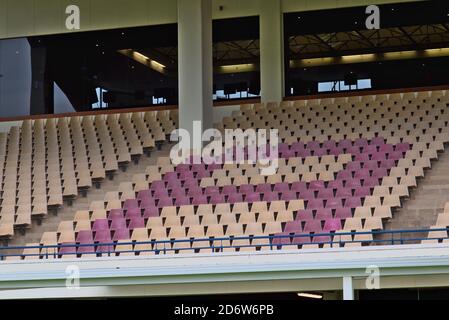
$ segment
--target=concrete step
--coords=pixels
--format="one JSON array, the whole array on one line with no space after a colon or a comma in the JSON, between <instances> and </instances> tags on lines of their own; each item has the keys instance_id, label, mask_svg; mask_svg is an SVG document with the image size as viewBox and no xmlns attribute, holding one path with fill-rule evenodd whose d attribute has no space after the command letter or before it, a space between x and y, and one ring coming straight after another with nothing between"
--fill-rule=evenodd
<instances>
[{"instance_id":1,"label":"concrete step","mask_svg":"<svg viewBox=\"0 0 449 320\"><path fill-rule=\"evenodd\" d=\"M438 161L433 161L431 169L425 172L425 177L418 180L418 187L411 191L410 197L404 201L402 207L396 210L392 219L391 219L384 224L385 230L412 229L425 229L435 224L438 214L442 212L445 204L449 201L449 153L446 149L439 157ZM426 237L428 233L418 234L404 234L403 238L413 238ZM392 236L383 235L376 238L385 240Z\"/></svg>"}]
</instances>

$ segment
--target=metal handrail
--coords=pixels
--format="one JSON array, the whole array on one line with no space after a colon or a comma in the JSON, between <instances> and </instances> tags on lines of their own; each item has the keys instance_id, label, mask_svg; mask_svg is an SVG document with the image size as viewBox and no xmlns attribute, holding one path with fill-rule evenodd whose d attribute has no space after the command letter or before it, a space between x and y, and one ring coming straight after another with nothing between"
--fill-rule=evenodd
<instances>
[{"instance_id":1,"label":"metal handrail","mask_svg":"<svg viewBox=\"0 0 449 320\"><path fill-rule=\"evenodd\" d=\"M384 243L393 245L397 243L403 244L406 242L428 240L439 240L443 238L431 237L421 237L403 238L403 234L410 233L420 233L432 231L448 231L449 228L428 228L424 229L411 229L389 230L336 232L308 234L310 233L294 233L279 235L257 236L239 236L200 238L164 240L135 241L123 242L97 242L85 244L78 243L68 244L43 245L29 246L0 246L0 256L3 261L7 257L31 257L36 256L44 258L74 255L105 255L110 256L119 253L130 253L161 252L166 253L172 251L181 251L205 249L217 250L221 252L229 248L264 247L268 247L272 248L314 244L315 245L338 245L350 243ZM329 237L329 241L306 241L299 243L274 243L274 239L281 239L310 238L313 237ZM240 240L258 240L263 239L268 240L266 244L257 244L231 245L231 241ZM150 249L138 250L116 250L114 246L125 246L128 245L150 245ZM357 235L372 235L372 239L366 240L341 240L342 236L354 236ZM24 249L40 249L40 253L32 253L28 254L20 253L3 253L4 251L17 250L22 250ZM206 242L210 242L211 246L197 247L193 248L189 245L197 242ZM392 239L376 239L373 237L385 234L392 235ZM177 243L188 243L187 247L172 248L171 245ZM76 252L83 247L93 247L91 252ZM74 248L73 252L58 252L63 248ZM108 250L95 250L96 247L106 247ZM400 238L394 238L394 235L400 235Z\"/></svg>"}]
</instances>

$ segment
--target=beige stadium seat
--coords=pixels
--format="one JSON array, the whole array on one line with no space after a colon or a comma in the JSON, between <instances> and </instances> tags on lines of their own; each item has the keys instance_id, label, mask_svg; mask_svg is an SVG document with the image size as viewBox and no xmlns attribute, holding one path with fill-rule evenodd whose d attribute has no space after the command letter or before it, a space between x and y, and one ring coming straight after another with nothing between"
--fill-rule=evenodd
<instances>
[{"instance_id":1,"label":"beige stadium seat","mask_svg":"<svg viewBox=\"0 0 449 320\"><path fill-rule=\"evenodd\" d=\"M212 178L216 179L223 178L227 177L227 174L225 170L214 170L212 174Z\"/></svg>"},{"instance_id":2,"label":"beige stadium seat","mask_svg":"<svg viewBox=\"0 0 449 320\"><path fill-rule=\"evenodd\" d=\"M268 211L268 205L266 201L258 201L253 203L251 207L251 212L260 213Z\"/></svg>"},{"instance_id":3,"label":"beige stadium seat","mask_svg":"<svg viewBox=\"0 0 449 320\"><path fill-rule=\"evenodd\" d=\"M194 215L187 215L189 216L185 216L183 222L182 220L182 225L187 227L191 226L200 225L200 216Z\"/></svg>"},{"instance_id":4,"label":"beige stadium seat","mask_svg":"<svg viewBox=\"0 0 449 320\"><path fill-rule=\"evenodd\" d=\"M112 209L118 209L122 208L122 201L118 199L113 199L111 200L104 200L107 202L106 206L106 210L109 211Z\"/></svg>"},{"instance_id":5,"label":"beige stadium seat","mask_svg":"<svg viewBox=\"0 0 449 320\"><path fill-rule=\"evenodd\" d=\"M368 218L372 217L372 213L371 208L367 207L357 207L355 210L354 217L359 218Z\"/></svg>"},{"instance_id":6,"label":"beige stadium seat","mask_svg":"<svg viewBox=\"0 0 449 320\"><path fill-rule=\"evenodd\" d=\"M98 219L106 219L107 217L107 211L104 209L96 209L92 211L91 217L91 221L94 221Z\"/></svg>"},{"instance_id":7,"label":"beige stadium seat","mask_svg":"<svg viewBox=\"0 0 449 320\"><path fill-rule=\"evenodd\" d=\"M57 233L55 232L44 232L41 237L40 244L56 244L57 242Z\"/></svg>"},{"instance_id":8,"label":"beige stadium seat","mask_svg":"<svg viewBox=\"0 0 449 320\"><path fill-rule=\"evenodd\" d=\"M396 207L400 207L401 205L400 197L397 195L387 195L385 196L384 196L382 204L383 206Z\"/></svg>"},{"instance_id":9,"label":"beige stadium seat","mask_svg":"<svg viewBox=\"0 0 449 320\"><path fill-rule=\"evenodd\" d=\"M304 200L298 199L296 200L290 200L288 203L287 211L297 211L302 210L306 207L304 205Z\"/></svg>"},{"instance_id":10,"label":"beige stadium seat","mask_svg":"<svg viewBox=\"0 0 449 320\"><path fill-rule=\"evenodd\" d=\"M284 182L289 183L293 183L293 182L301 180L299 178L299 174L297 173L292 173L290 174L285 175L283 183Z\"/></svg>"},{"instance_id":11,"label":"beige stadium seat","mask_svg":"<svg viewBox=\"0 0 449 320\"><path fill-rule=\"evenodd\" d=\"M218 178L216 182L216 186L220 186L220 187L228 185L232 185L232 181L230 177L222 177Z\"/></svg>"},{"instance_id":12,"label":"beige stadium seat","mask_svg":"<svg viewBox=\"0 0 449 320\"><path fill-rule=\"evenodd\" d=\"M165 218L164 225L166 227L172 227L181 226L181 221L180 217L176 216L169 216Z\"/></svg>"},{"instance_id":13,"label":"beige stadium seat","mask_svg":"<svg viewBox=\"0 0 449 320\"><path fill-rule=\"evenodd\" d=\"M132 233L131 240L138 242L141 242L148 241L149 237L148 236L148 229L144 228L135 228Z\"/></svg>"},{"instance_id":14,"label":"beige stadium seat","mask_svg":"<svg viewBox=\"0 0 449 320\"><path fill-rule=\"evenodd\" d=\"M227 214L222 214L220 218L220 224L223 225L231 224L235 224L237 221L236 215L233 213L225 213Z\"/></svg>"},{"instance_id":15,"label":"beige stadium seat","mask_svg":"<svg viewBox=\"0 0 449 320\"><path fill-rule=\"evenodd\" d=\"M428 239L422 240L422 243L438 243L444 239L447 239L448 235L447 230L446 231L440 230L442 231L432 231L432 229L441 229L440 227L436 226L431 226L428 235Z\"/></svg>"},{"instance_id":16,"label":"beige stadium seat","mask_svg":"<svg viewBox=\"0 0 449 320\"><path fill-rule=\"evenodd\" d=\"M247 213L242 213L239 218L238 223L242 224L255 223L256 221L256 216L254 213L250 212L245 212Z\"/></svg>"},{"instance_id":17,"label":"beige stadium seat","mask_svg":"<svg viewBox=\"0 0 449 320\"><path fill-rule=\"evenodd\" d=\"M353 218L347 218L345 221L344 226L344 230L351 230L356 231L361 230L363 229L362 225L362 221L361 218L357 218L355 217Z\"/></svg>"},{"instance_id":18,"label":"beige stadium seat","mask_svg":"<svg viewBox=\"0 0 449 320\"><path fill-rule=\"evenodd\" d=\"M438 216L436 224L437 227L440 227L445 228L449 226L449 213L440 213Z\"/></svg>"},{"instance_id":19,"label":"beige stadium seat","mask_svg":"<svg viewBox=\"0 0 449 320\"><path fill-rule=\"evenodd\" d=\"M364 202L364 206L371 207L380 206L381 204L381 198L378 196L366 196Z\"/></svg>"},{"instance_id":20,"label":"beige stadium seat","mask_svg":"<svg viewBox=\"0 0 449 320\"><path fill-rule=\"evenodd\" d=\"M212 204L200 204L197 208L196 213L197 215L201 215L210 213L214 212ZM221 208L228 207L230 213L230 205L228 204L220 204L216 206L216 208L221 207Z\"/></svg>"},{"instance_id":21,"label":"beige stadium seat","mask_svg":"<svg viewBox=\"0 0 449 320\"><path fill-rule=\"evenodd\" d=\"M254 176L250 178L250 184L256 185L258 184L262 184L266 182L266 177L261 175L256 175L258 176Z\"/></svg>"},{"instance_id":22,"label":"beige stadium seat","mask_svg":"<svg viewBox=\"0 0 449 320\"><path fill-rule=\"evenodd\" d=\"M0 237L5 238L9 238L13 236L14 234L14 224L12 223L0 223Z\"/></svg>"},{"instance_id":23,"label":"beige stadium seat","mask_svg":"<svg viewBox=\"0 0 449 320\"><path fill-rule=\"evenodd\" d=\"M175 206L166 206L161 209L161 213L160 216L162 217L177 216L177 207Z\"/></svg>"},{"instance_id":24,"label":"beige stadium seat","mask_svg":"<svg viewBox=\"0 0 449 320\"><path fill-rule=\"evenodd\" d=\"M353 240L353 235L350 233L354 230L352 229L345 229L343 230L338 230L336 231L334 236L333 239L334 242L344 243L344 247L349 247L353 246L352 242L354 239Z\"/></svg>"},{"instance_id":25,"label":"beige stadium seat","mask_svg":"<svg viewBox=\"0 0 449 320\"><path fill-rule=\"evenodd\" d=\"M232 210L231 212L236 214L241 213L245 213L249 212L249 204L246 202L238 202L233 204Z\"/></svg>"},{"instance_id":26,"label":"beige stadium seat","mask_svg":"<svg viewBox=\"0 0 449 320\"><path fill-rule=\"evenodd\" d=\"M187 237L192 238L204 239L205 237L205 227L200 225L189 226L187 233Z\"/></svg>"},{"instance_id":27,"label":"beige stadium seat","mask_svg":"<svg viewBox=\"0 0 449 320\"><path fill-rule=\"evenodd\" d=\"M223 225L219 224L214 224L216 225L208 225L207 227L206 236L209 237L223 237L224 235Z\"/></svg>"},{"instance_id":28,"label":"beige stadium seat","mask_svg":"<svg viewBox=\"0 0 449 320\"><path fill-rule=\"evenodd\" d=\"M149 217L146 224L146 228L150 229L154 228L163 227L163 217Z\"/></svg>"},{"instance_id":29,"label":"beige stadium seat","mask_svg":"<svg viewBox=\"0 0 449 320\"><path fill-rule=\"evenodd\" d=\"M182 216L187 217L187 216L191 216L195 215L195 209L193 205L183 205L185 206L180 206L179 209L178 215L182 217Z\"/></svg>"},{"instance_id":30,"label":"beige stadium seat","mask_svg":"<svg viewBox=\"0 0 449 320\"><path fill-rule=\"evenodd\" d=\"M239 223L231 223L233 224L228 224L226 228L226 232L225 235L228 236L243 236L244 232L243 229L243 225Z\"/></svg>"},{"instance_id":31,"label":"beige stadium seat","mask_svg":"<svg viewBox=\"0 0 449 320\"><path fill-rule=\"evenodd\" d=\"M373 196L383 197L389 195L390 195L390 188L386 186L376 186L375 188L374 186Z\"/></svg>"},{"instance_id":32,"label":"beige stadium seat","mask_svg":"<svg viewBox=\"0 0 449 320\"><path fill-rule=\"evenodd\" d=\"M257 222L262 223L266 223L273 222L275 221L275 217L274 212L263 211L258 214Z\"/></svg>"},{"instance_id":33,"label":"beige stadium seat","mask_svg":"<svg viewBox=\"0 0 449 320\"><path fill-rule=\"evenodd\" d=\"M279 211L276 217L276 221L280 222L284 222L293 221L294 219L293 211Z\"/></svg>"},{"instance_id":34,"label":"beige stadium seat","mask_svg":"<svg viewBox=\"0 0 449 320\"><path fill-rule=\"evenodd\" d=\"M204 226L213 225L218 224L218 216L212 213L208 214L206 214L201 216L201 225Z\"/></svg>"},{"instance_id":35,"label":"beige stadium seat","mask_svg":"<svg viewBox=\"0 0 449 320\"><path fill-rule=\"evenodd\" d=\"M317 174L314 172L307 172L303 174L302 173L301 180L305 182L309 182L317 180Z\"/></svg>"},{"instance_id":36,"label":"beige stadium seat","mask_svg":"<svg viewBox=\"0 0 449 320\"><path fill-rule=\"evenodd\" d=\"M61 232L58 238L58 242L59 244L66 243L74 243L75 241L75 234L73 231L67 230L65 230Z\"/></svg>"},{"instance_id":37,"label":"beige stadium seat","mask_svg":"<svg viewBox=\"0 0 449 320\"><path fill-rule=\"evenodd\" d=\"M363 245L365 243L369 243L373 241L373 235L371 234L355 234L354 237L354 242L356 242L360 245Z\"/></svg>"},{"instance_id":38,"label":"beige stadium seat","mask_svg":"<svg viewBox=\"0 0 449 320\"><path fill-rule=\"evenodd\" d=\"M178 253L183 254L187 253L191 253L194 251L190 250L191 246L191 241L189 238L183 237L177 237L173 243L172 244L172 249L178 250ZM175 251L172 252L175 253Z\"/></svg>"},{"instance_id":39,"label":"beige stadium seat","mask_svg":"<svg viewBox=\"0 0 449 320\"><path fill-rule=\"evenodd\" d=\"M248 177L244 176L238 176L233 179L233 185L240 186L246 184L248 184Z\"/></svg>"},{"instance_id":40,"label":"beige stadium seat","mask_svg":"<svg viewBox=\"0 0 449 320\"><path fill-rule=\"evenodd\" d=\"M215 184L215 179L211 177L205 177L207 178L202 178L200 183L200 187L204 188L212 186L216 185Z\"/></svg>"},{"instance_id":41,"label":"beige stadium seat","mask_svg":"<svg viewBox=\"0 0 449 320\"><path fill-rule=\"evenodd\" d=\"M396 185L398 186L393 186L391 193L393 195L397 195L400 197L408 197L409 195L409 189L407 186L403 185Z\"/></svg>"},{"instance_id":42,"label":"beige stadium seat","mask_svg":"<svg viewBox=\"0 0 449 320\"><path fill-rule=\"evenodd\" d=\"M414 176L407 175L400 178L400 182L398 182L402 185L405 185L409 187L417 187L416 177Z\"/></svg>"},{"instance_id":43,"label":"beige stadium seat","mask_svg":"<svg viewBox=\"0 0 449 320\"><path fill-rule=\"evenodd\" d=\"M277 200L279 201L273 201L270 203L269 210L273 212L279 212L286 211L286 202L281 200Z\"/></svg>"},{"instance_id":44,"label":"beige stadium seat","mask_svg":"<svg viewBox=\"0 0 449 320\"><path fill-rule=\"evenodd\" d=\"M48 206L62 206L63 204L62 192L60 193L49 193L48 202Z\"/></svg>"},{"instance_id":45,"label":"beige stadium seat","mask_svg":"<svg viewBox=\"0 0 449 320\"><path fill-rule=\"evenodd\" d=\"M168 232L168 237L171 239L186 239L186 234L187 236L186 229L186 228L182 226L174 226L176 227L171 227L169 233Z\"/></svg>"},{"instance_id":46,"label":"beige stadium seat","mask_svg":"<svg viewBox=\"0 0 449 320\"><path fill-rule=\"evenodd\" d=\"M364 226L364 230L381 230L383 229L382 218L380 217L368 217L365 219Z\"/></svg>"},{"instance_id":47,"label":"beige stadium seat","mask_svg":"<svg viewBox=\"0 0 449 320\"><path fill-rule=\"evenodd\" d=\"M39 243L28 243L27 242L26 247L33 247L31 248L25 248L23 251L24 259L27 260L33 260L40 259L40 252Z\"/></svg>"},{"instance_id":48,"label":"beige stadium seat","mask_svg":"<svg viewBox=\"0 0 449 320\"><path fill-rule=\"evenodd\" d=\"M269 235L270 235L282 232L282 224L279 222L269 222L265 224L264 230L264 234Z\"/></svg>"},{"instance_id":49,"label":"beige stadium seat","mask_svg":"<svg viewBox=\"0 0 449 320\"><path fill-rule=\"evenodd\" d=\"M393 187L398 185L398 178L396 177L383 177L382 182L382 186Z\"/></svg>"},{"instance_id":50,"label":"beige stadium seat","mask_svg":"<svg viewBox=\"0 0 449 320\"><path fill-rule=\"evenodd\" d=\"M27 227L31 226L31 215L29 210L28 212L24 212L17 214L16 219L14 225L16 226Z\"/></svg>"},{"instance_id":51,"label":"beige stadium seat","mask_svg":"<svg viewBox=\"0 0 449 320\"><path fill-rule=\"evenodd\" d=\"M80 220L76 222L75 228L75 232L77 232L85 230L91 230L91 221L89 220Z\"/></svg>"},{"instance_id":52,"label":"beige stadium seat","mask_svg":"<svg viewBox=\"0 0 449 320\"><path fill-rule=\"evenodd\" d=\"M220 214L231 213L231 208L230 204L226 203L221 203L216 205L214 210L212 210L212 205L203 205L204 210L203 212L199 212L199 210L201 206L199 206L197 213L198 214L204 214L211 213Z\"/></svg>"},{"instance_id":53,"label":"beige stadium seat","mask_svg":"<svg viewBox=\"0 0 449 320\"><path fill-rule=\"evenodd\" d=\"M115 247L115 252L117 256L134 256L135 254L133 247L134 246L130 243L133 242L129 239L130 240L121 240L117 241L117 243Z\"/></svg>"},{"instance_id":54,"label":"beige stadium seat","mask_svg":"<svg viewBox=\"0 0 449 320\"><path fill-rule=\"evenodd\" d=\"M423 167L415 166L409 168L407 174L411 176L422 177L424 177L424 172Z\"/></svg>"}]
</instances>

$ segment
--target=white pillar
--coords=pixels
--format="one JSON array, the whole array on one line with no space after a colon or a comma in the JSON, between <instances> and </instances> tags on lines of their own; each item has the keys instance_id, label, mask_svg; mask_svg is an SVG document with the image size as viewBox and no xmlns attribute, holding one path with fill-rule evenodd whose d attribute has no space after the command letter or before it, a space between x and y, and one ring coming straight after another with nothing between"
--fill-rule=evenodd
<instances>
[{"instance_id":1,"label":"white pillar","mask_svg":"<svg viewBox=\"0 0 449 320\"><path fill-rule=\"evenodd\" d=\"M280 102L284 95L284 82L283 71L284 67L283 58L283 24L281 5L281 0L262 0L260 4L260 60L261 96L262 102Z\"/></svg>"},{"instance_id":2,"label":"white pillar","mask_svg":"<svg viewBox=\"0 0 449 320\"><path fill-rule=\"evenodd\" d=\"M189 131L192 136L193 130L193 121L202 121L202 131L212 127L213 86L212 37L212 0L178 0L178 45L179 99L179 123L180 127Z\"/></svg>"},{"instance_id":3,"label":"white pillar","mask_svg":"<svg viewBox=\"0 0 449 320\"><path fill-rule=\"evenodd\" d=\"M344 276L343 279L343 300L354 300L354 293L352 277L348 276Z\"/></svg>"}]
</instances>

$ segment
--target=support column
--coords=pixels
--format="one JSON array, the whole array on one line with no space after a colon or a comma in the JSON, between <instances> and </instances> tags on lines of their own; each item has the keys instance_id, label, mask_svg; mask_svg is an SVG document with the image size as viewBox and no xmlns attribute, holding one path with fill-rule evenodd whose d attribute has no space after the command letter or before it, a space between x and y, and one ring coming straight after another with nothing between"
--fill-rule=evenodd
<instances>
[{"instance_id":1,"label":"support column","mask_svg":"<svg viewBox=\"0 0 449 320\"><path fill-rule=\"evenodd\" d=\"M284 95L284 87L283 41L283 34L281 0L262 0L260 3L260 48L261 96L262 102L280 102Z\"/></svg>"},{"instance_id":2,"label":"support column","mask_svg":"<svg viewBox=\"0 0 449 320\"><path fill-rule=\"evenodd\" d=\"M354 293L352 277L348 276L344 276L343 279L343 300L354 300Z\"/></svg>"},{"instance_id":3,"label":"support column","mask_svg":"<svg viewBox=\"0 0 449 320\"><path fill-rule=\"evenodd\" d=\"M202 130L213 128L212 115L213 90L212 33L212 0L178 0L178 50L179 90L179 127L188 130L193 138L193 121L202 121Z\"/></svg>"}]
</instances>

